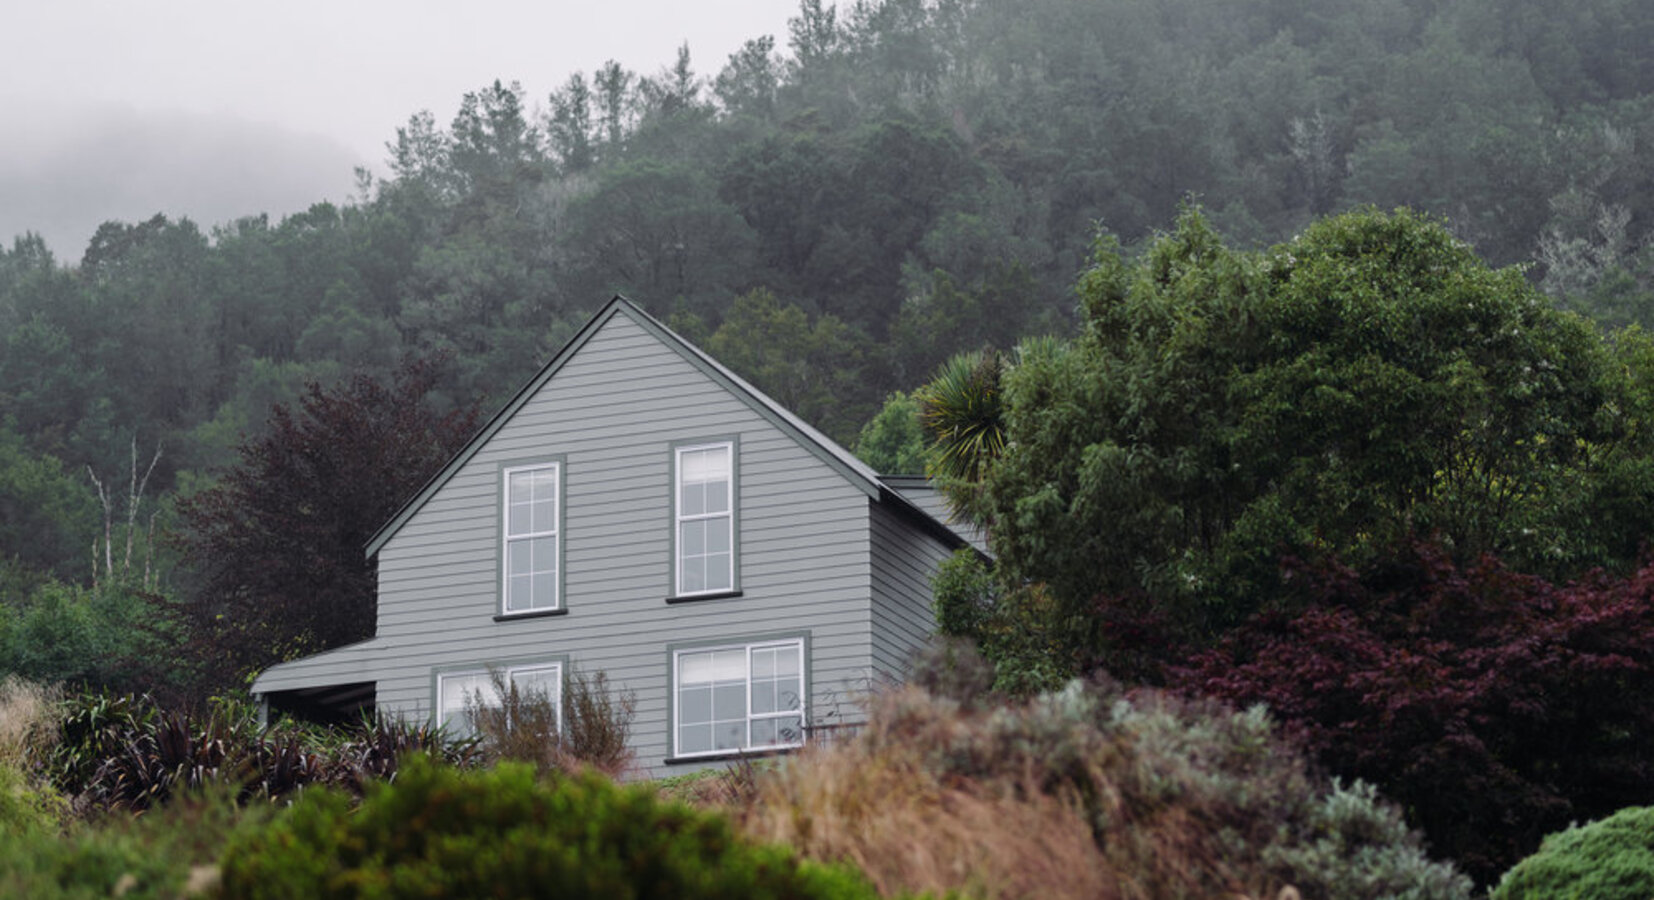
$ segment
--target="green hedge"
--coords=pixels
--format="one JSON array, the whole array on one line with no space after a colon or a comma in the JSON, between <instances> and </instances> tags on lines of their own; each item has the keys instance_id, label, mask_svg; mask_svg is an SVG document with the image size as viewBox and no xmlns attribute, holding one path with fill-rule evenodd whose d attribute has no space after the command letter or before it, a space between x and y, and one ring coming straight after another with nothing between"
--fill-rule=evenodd
<instances>
[{"instance_id":1,"label":"green hedge","mask_svg":"<svg viewBox=\"0 0 1654 900\"><path fill-rule=\"evenodd\" d=\"M353 811L346 796L329 790L310 790L272 826L235 842L223 858L224 897L305 900L325 898L684 898L877 898L865 879L853 870L801 861L785 847L755 845L737 837L724 817L659 800L646 786L620 787L593 773L538 782L531 766L504 763L489 771L463 772L416 759L406 763L394 782L372 786L361 806Z\"/></svg>"},{"instance_id":2,"label":"green hedge","mask_svg":"<svg viewBox=\"0 0 1654 900\"><path fill-rule=\"evenodd\" d=\"M1589 898L1595 900L1645 900L1654 896L1654 807L1633 807L1622 810L1602 820L1552 834L1545 838L1539 850L1509 870L1490 896L1495 900L1544 900L1548 898Z\"/></svg>"},{"instance_id":3,"label":"green hedge","mask_svg":"<svg viewBox=\"0 0 1654 900\"><path fill-rule=\"evenodd\" d=\"M255 831L274 816L274 806L265 803L237 804L231 787L219 784L207 790L181 792L165 805L137 817L120 814L69 823L0 834L0 897L33 900L175 900L207 889L215 882L216 865L232 835L242 830Z\"/></svg>"}]
</instances>

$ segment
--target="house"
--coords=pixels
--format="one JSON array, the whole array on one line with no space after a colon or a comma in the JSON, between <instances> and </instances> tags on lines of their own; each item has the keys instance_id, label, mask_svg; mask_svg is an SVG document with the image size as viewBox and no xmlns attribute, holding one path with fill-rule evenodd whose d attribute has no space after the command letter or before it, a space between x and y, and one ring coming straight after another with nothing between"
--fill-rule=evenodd
<instances>
[{"instance_id":1,"label":"house","mask_svg":"<svg viewBox=\"0 0 1654 900\"><path fill-rule=\"evenodd\" d=\"M660 775L742 754L800 747L816 729L855 718L844 699L876 678L901 675L906 659L934 630L929 581L939 562L967 542L933 513L938 508L922 479L883 479L859 460L623 298L608 303L371 541L366 552L378 559L377 629L367 641L274 666L257 677L252 691L270 710L309 714L363 710L453 723L467 694L490 693L489 670L559 698L567 671L605 672L612 685L635 692L634 747L640 767Z\"/></svg>"}]
</instances>

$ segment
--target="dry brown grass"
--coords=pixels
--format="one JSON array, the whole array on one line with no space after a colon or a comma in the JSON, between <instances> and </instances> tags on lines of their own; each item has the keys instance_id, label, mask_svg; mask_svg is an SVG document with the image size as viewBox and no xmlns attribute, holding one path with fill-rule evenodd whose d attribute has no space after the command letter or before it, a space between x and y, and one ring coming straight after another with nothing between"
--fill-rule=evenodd
<instances>
[{"instance_id":1,"label":"dry brown grass","mask_svg":"<svg viewBox=\"0 0 1654 900\"><path fill-rule=\"evenodd\" d=\"M755 798L730 810L746 833L760 839L789 843L807 857L854 862L888 895L905 891L960 892L966 897L1128 900L1180 897L1273 897L1285 886L1258 865L1228 858L1220 823L1200 803L1178 796L1184 786L1167 783L1164 803L1144 788L1167 778L1160 762L1142 758L1134 747L1082 728L1028 742L1026 714L1006 709L967 710L911 688L873 699L869 724L854 742L803 754L758 778Z\"/></svg>"},{"instance_id":2,"label":"dry brown grass","mask_svg":"<svg viewBox=\"0 0 1654 900\"><path fill-rule=\"evenodd\" d=\"M26 771L31 760L39 760L52 749L58 738L59 706L63 696L59 688L43 686L14 675L8 675L0 684L0 764L8 764Z\"/></svg>"},{"instance_id":3,"label":"dry brown grass","mask_svg":"<svg viewBox=\"0 0 1654 900\"><path fill-rule=\"evenodd\" d=\"M718 780L722 802L744 832L757 839L787 843L809 858L854 863L887 895L918 891L974 898L1100 898L1104 900L1176 900L1198 898L1297 900L1298 894L1328 900L1375 900L1401 895L1423 900L1469 900L1470 882L1450 867L1429 861L1395 810L1380 803L1369 788L1344 788L1314 776L1302 754L1279 738L1262 708L1243 711L1148 691L1129 693L1102 679L1016 702L936 696L914 686L870 698L867 722L850 741L790 757L773 769Z\"/></svg>"},{"instance_id":4,"label":"dry brown grass","mask_svg":"<svg viewBox=\"0 0 1654 900\"><path fill-rule=\"evenodd\" d=\"M743 830L754 838L791 844L807 857L854 862L886 896L907 891L962 891L966 896L1004 898L1111 898L1124 896L1106 875L1084 816L1072 801L1047 796L1034 788L970 781L946 784L927 773L917 754L885 753L870 757L852 745L796 757L784 770L761 777L756 802L737 811Z\"/></svg>"}]
</instances>

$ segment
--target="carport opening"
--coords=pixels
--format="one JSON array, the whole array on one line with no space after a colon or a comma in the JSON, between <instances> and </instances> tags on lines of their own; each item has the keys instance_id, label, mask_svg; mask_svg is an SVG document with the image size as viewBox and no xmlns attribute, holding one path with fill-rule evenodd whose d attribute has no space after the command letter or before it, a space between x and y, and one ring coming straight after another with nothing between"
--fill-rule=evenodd
<instances>
[{"instance_id":1,"label":"carport opening","mask_svg":"<svg viewBox=\"0 0 1654 900\"><path fill-rule=\"evenodd\" d=\"M270 692L263 695L267 722L272 722L284 716L300 721L325 726L339 726L357 724L374 712L376 701L376 682L355 682L320 687Z\"/></svg>"}]
</instances>

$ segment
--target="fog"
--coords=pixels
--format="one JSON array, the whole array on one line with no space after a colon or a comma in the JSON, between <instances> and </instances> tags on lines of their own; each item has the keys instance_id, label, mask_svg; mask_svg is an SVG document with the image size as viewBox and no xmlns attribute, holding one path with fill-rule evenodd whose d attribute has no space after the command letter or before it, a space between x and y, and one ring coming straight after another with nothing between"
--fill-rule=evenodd
<instances>
[{"instance_id":1,"label":"fog","mask_svg":"<svg viewBox=\"0 0 1654 900\"><path fill-rule=\"evenodd\" d=\"M458 4L442 0L355 0L347 4L300 0L274 4L227 4L213 0L63 0L10 7L0 41L0 242L29 229L44 235L61 262L77 260L98 223L113 218L131 222L160 212L194 219L205 228L248 214L296 212L319 200L345 201L353 189L357 165L383 170L384 144L411 114L426 108L445 124L465 93L497 80L521 82L534 107L575 71L589 72L610 58L647 75L669 66L679 45L688 41L699 74L713 76L742 42L769 33L784 44L786 19L796 11L796 0L613 0L602 5L494 0Z\"/></svg>"},{"instance_id":2,"label":"fog","mask_svg":"<svg viewBox=\"0 0 1654 900\"><path fill-rule=\"evenodd\" d=\"M98 224L107 220L136 221L161 212L173 218L187 216L205 227L261 211L276 216L305 209L318 200L346 201L354 187L353 169L366 160L339 141L319 135L309 135L224 114L215 115L172 111L142 114L129 109L100 107L16 146L0 145L0 235L8 239L27 230L41 234L62 263L76 262Z\"/></svg>"}]
</instances>

